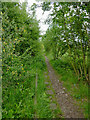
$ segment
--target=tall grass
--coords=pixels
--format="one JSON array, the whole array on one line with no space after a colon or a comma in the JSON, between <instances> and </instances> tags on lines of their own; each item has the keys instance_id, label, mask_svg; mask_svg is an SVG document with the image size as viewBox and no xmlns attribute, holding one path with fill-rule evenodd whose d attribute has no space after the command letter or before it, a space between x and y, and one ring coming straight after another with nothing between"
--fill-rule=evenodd
<instances>
[{"instance_id":1,"label":"tall grass","mask_svg":"<svg viewBox=\"0 0 90 120\"><path fill-rule=\"evenodd\" d=\"M45 93L46 87L44 83L44 73L46 69L46 66L44 57L40 54L34 57L32 57L28 54L27 56L20 58L16 57L18 56L13 56L13 64L12 61L6 65L8 66L3 66L3 90L2 97L3 101L2 106L2 112L3 118L34 118L35 116L35 111L37 111L37 117L42 118L52 118L53 116L52 110L50 108L50 101L46 94ZM36 107L34 103L35 101L35 88L36 72L38 76L37 98L37 104Z\"/></svg>"}]
</instances>

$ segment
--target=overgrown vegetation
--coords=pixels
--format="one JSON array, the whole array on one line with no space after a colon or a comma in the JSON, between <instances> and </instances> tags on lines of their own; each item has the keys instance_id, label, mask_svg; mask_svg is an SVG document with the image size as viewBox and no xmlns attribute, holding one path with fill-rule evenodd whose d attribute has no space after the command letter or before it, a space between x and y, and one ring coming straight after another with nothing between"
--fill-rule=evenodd
<instances>
[{"instance_id":1,"label":"overgrown vegetation","mask_svg":"<svg viewBox=\"0 0 90 120\"><path fill-rule=\"evenodd\" d=\"M89 62L90 54L89 47L90 49L89 38L89 30L88 26L89 22L89 7L88 3L83 3L85 2L79 3L61 3L57 2L51 3L45 3L44 1L44 5L43 10L46 11L48 10L46 8L50 6L52 3L52 11L49 18L48 18L46 22L49 23L49 27L46 33L43 37L44 44L46 52L52 52L54 60L62 58L62 56L66 55L67 54L69 62L70 65L72 66L75 73L78 77L78 80L86 80L86 81L89 85Z\"/></svg>"},{"instance_id":2,"label":"overgrown vegetation","mask_svg":"<svg viewBox=\"0 0 90 120\"><path fill-rule=\"evenodd\" d=\"M14 2L2 2L2 13L1 11L2 19L2 58L2 89L3 87L2 94L2 112L3 118L35 118L35 116L38 118L51 118L56 117L56 114L51 111L50 106L50 100L46 94L46 87L44 83L45 77L43 72L47 71L44 57L41 51L45 47L45 53L50 57L50 61L52 65L58 72L61 76L61 79L68 91L70 91L72 96L74 97L85 111L85 116L88 117L88 95L89 73L89 60L90 54L89 47L88 27L89 19L88 21L89 13L89 4L84 2L80 3L58 3L56 2L52 3L43 2L42 7L43 11L48 11L52 8L52 13L50 14L50 18L45 21L50 24L50 25L45 35L42 35L42 41L38 40L41 36L40 34L39 23L35 16L35 8L38 7L34 4L31 9L34 11L30 15L26 10L27 6L26 2L21 4ZM35 105L35 87L36 73L38 77L37 98L37 105ZM52 7L50 5L53 4Z\"/></svg>"},{"instance_id":3,"label":"overgrown vegetation","mask_svg":"<svg viewBox=\"0 0 90 120\"><path fill-rule=\"evenodd\" d=\"M46 69L45 61L43 57L40 55L37 56L33 58L32 56L31 58L29 53L28 55L24 57L21 59L19 59L15 57L13 59L15 64L7 71L8 70L4 68L3 81L3 97L2 95L3 103L2 107L3 109L3 113L2 111L3 118L34 118L36 113L36 116L38 117L43 118L49 117L47 118L53 117L52 110L51 110L49 105L50 103L50 101L48 97L45 93L46 87L44 83L44 73ZM35 90L36 72L38 76L38 80L37 97L37 105L35 105L35 98L36 92L35 94ZM35 113L35 111L36 111L38 112Z\"/></svg>"},{"instance_id":4,"label":"overgrown vegetation","mask_svg":"<svg viewBox=\"0 0 90 120\"><path fill-rule=\"evenodd\" d=\"M2 117L5 118L36 118L34 117L47 118L45 117L51 118L55 115L50 108L49 103L50 105L50 101L48 97L45 93L46 87L44 83L44 73L46 69L46 66L44 58L40 50L41 48L40 42L39 39L39 27L38 22L35 17L32 16L27 13L26 9L27 3L22 3L24 4L9 2L11 3L6 2L4 3L3 1L2 6L2 39L3 49L2 47L3 52L2 57L3 57L2 66L2 77L3 75L2 82L2 89L3 87L2 94ZM38 77L37 99L37 103L35 106L35 96L36 94L35 89L36 73Z\"/></svg>"},{"instance_id":5,"label":"overgrown vegetation","mask_svg":"<svg viewBox=\"0 0 90 120\"><path fill-rule=\"evenodd\" d=\"M90 68L89 63L90 54L89 47L90 49L89 38L89 31L88 27L89 21L89 4L84 2L80 3L67 3L53 2L55 3L49 2L50 3L44 2L42 6L44 11L49 11L51 8L51 12L46 22L49 26L48 31L47 29L46 34L42 36L42 39L43 41L46 54L55 70L61 75L60 80L64 82L63 83L64 85L74 98L81 107L82 108L84 109L84 113L85 117L88 117L88 87L90 75L89 74L90 70L88 69Z\"/></svg>"}]
</instances>

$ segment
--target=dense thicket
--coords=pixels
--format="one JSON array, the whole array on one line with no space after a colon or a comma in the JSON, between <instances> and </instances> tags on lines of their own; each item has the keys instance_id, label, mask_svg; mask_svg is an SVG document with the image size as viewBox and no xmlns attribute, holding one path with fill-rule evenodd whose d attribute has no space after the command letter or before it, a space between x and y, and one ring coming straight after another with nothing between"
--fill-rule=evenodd
<instances>
[{"instance_id":1,"label":"dense thicket","mask_svg":"<svg viewBox=\"0 0 90 120\"><path fill-rule=\"evenodd\" d=\"M45 69L45 65L39 63L42 63L42 57L39 52L40 47L39 44L39 28L38 21L26 11L26 7L27 5L26 3L20 4L21 3L7 2L2 2L2 48L2 82L2 89L3 87L2 94L2 114L3 118L11 118L30 117L34 117L34 100L32 99L35 93L35 86L34 86L36 74L35 72L36 70L36 65L37 61L38 61L40 69L44 66ZM39 53L40 56L36 55Z\"/></svg>"},{"instance_id":2,"label":"dense thicket","mask_svg":"<svg viewBox=\"0 0 90 120\"><path fill-rule=\"evenodd\" d=\"M51 7L50 5L52 4L52 11L49 17L46 21L46 22L50 24L49 28L48 29L42 39L43 39L44 43L45 49L47 52L52 52L53 54L53 58L55 59L59 59L63 57L61 56L67 55L68 58L69 56L69 61L72 66L74 71L78 77L79 80L82 79L86 80L89 84L89 71L89 60L90 54L89 47L90 49L89 38L89 30L88 26L89 22L89 4L87 3L82 2L80 3L58 3L56 2L49 4L51 3L45 3L44 1L44 8L42 4L42 6L44 11L48 10L47 7Z\"/></svg>"},{"instance_id":3,"label":"dense thicket","mask_svg":"<svg viewBox=\"0 0 90 120\"><path fill-rule=\"evenodd\" d=\"M20 56L26 53L25 52L25 51L30 53L32 57L33 55L34 57L37 52L38 52L39 48L39 41L38 43L39 35L39 30L38 21L34 18L29 15L26 11L26 7L27 5L28 4L24 3L22 5L18 3L11 3L6 2L4 3L3 1L2 6L2 35L3 51L3 62L4 64L11 61L11 60L13 56L13 55Z\"/></svg>"},{"instance_id":4,"label":"dense thicket","mask_svg":"<svg viewBox=\"0 0 90 120\"><path fill-rule=\"evenodd\" d=\"M26 3L21 4L19 3L10 3L4 2L6 3L2 3L2 37L3 51L2 58L3 56L2 69L2 73L3 71L2 78L2 89L3 87L2 94L2 118L7 118L5 119L12 118L16 118L14 119L21 118L36 118L34 117L42 118L46 117L51 118L55 117L57 111L53 112L50 108L50 101L48 97L45 92L46 90L46 85L44 84L46 67L45 61L41 51L42 47L39 40L39 28L38 23L39 23L36 19L35 15L35 11L32 9L34 11L29 11L32 13L28 14L26 10ZM38 84L36 89L36 80L38 77Z\"/></svg>"}]
</instances>

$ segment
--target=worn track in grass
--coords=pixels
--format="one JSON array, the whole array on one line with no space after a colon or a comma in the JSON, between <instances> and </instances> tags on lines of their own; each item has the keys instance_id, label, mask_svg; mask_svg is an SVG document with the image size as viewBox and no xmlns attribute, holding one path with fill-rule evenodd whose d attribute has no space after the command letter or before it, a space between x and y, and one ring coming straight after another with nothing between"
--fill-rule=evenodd
<instances>
[{"instance_id":1,"label":"worn track in grass","mask_svg":"<svg viewBox=\"0 0 90 120\"><path fill-rule=\"evenodd\" d=\"M48 70L49 77L52 84L52 86L55 91L55 93L56 99L61 108L62 111L64 115L64 118L84 118L83 112L82 111L79 107L75 105L75 100L73 100L69 93L66 91L65 87L63 87L63 82L61 82L60 83L59 78L55 73L55 72L49 62L48 58L45 56L45 58Z\"/></svg>"}]
</instances>

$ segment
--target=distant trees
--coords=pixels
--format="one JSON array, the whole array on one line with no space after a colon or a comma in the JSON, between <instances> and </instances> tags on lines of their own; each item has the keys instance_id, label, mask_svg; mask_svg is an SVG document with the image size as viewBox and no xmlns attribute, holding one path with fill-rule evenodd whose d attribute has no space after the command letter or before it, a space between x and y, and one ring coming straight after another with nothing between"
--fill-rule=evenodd
<instances>
[{"instance_id":1,"label":"distant trees","mask_svg":"<svg viewBox=\"0 0 90 120\"><path fill-rule=\"evenodd\" d=\"M75 72L79 79L86 79L86 80L89 84L89 79L88 75L89 73L88 71L89 67L89 63L88 63L90 56L90 50L89 52L90 44L88 31L89 17L89 7L88 3L83 2L79 3L66 3L54 2L53 4L52 11L50 15L51 16L47 21L50 25L50 26L46 32L46 33L43 38L45 49L47 52L52 51L54 59L58 59L65 54L68 53L68 54L70 58L70 62ZM44 11L47 10L45 6L45 2L44 3L44 8L42 4L42 6ZM49 6L50 6L50 2L48 5L47 4L46 2L46 6Z\"/></svg>"}]
</instances>

